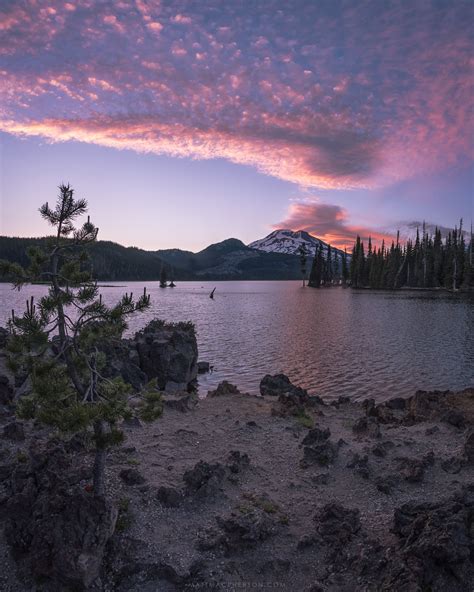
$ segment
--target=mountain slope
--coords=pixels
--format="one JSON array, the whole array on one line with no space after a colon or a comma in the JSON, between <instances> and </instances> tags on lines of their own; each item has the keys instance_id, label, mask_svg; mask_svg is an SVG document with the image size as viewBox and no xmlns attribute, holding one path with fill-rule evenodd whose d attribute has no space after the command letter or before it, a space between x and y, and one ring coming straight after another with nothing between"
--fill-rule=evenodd
<instances>
[{"instance_id":1,"label":"mountain slope","mask_svg":"<svg viewBox=\"0 0 474 592\"><path fill-rule=\"evenodd\" d=\"M279 229L274 231L264 238L254 241L248 245L252 249L269 253L280 253L294 255L298 255L300 246L305 245L308 255L314 256L316 249L322 246L323 250L323 255L327 253L328 244L304 231L293 231L286 229ZM332 247L333 253L337 252L339 259L342 255L344 251Z\"/></svg>"},{"instance_id":2,"label":"mountain slope","mask_svg":"<svg viewBox=\"0 0 474 592\"><path fill-rule=\"evenodd\" d=\"M97 241L88 248L94 276L101 281L159 280L162 265L167 268L168 276L177 281L184 280L277 280L300 279L301 275L299 258L293 255L278 253L267 253L253 249L236 239L229 239L214 244L197 253L175 249L156 251L147 251L133 247L126 247L107 241ZM30 245L45 245L47 238L26 238L0 237L0 258L19 263L25 266L29 263L25 252Z\"/></svg>"}]
</instances>

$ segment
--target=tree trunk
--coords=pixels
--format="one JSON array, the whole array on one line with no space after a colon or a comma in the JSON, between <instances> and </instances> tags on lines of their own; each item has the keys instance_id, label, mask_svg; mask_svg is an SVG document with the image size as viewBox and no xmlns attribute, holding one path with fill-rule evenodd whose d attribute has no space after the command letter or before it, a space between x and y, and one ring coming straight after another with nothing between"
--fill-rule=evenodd
<instances>
[{"instance_id":1,"label":"tree trunk","mask_svg":"<svg viewBox=\"0 0 474 592\"><path fill-rule=\"evenodd\" d=\"M94 424L94 431L96 443L96 448L93 471L93 482L94 492L98 495L105 495L105 475L106 453L106 449L104 443L104 428L102 420L97 420Z\"/></svg>"}]
</instances>

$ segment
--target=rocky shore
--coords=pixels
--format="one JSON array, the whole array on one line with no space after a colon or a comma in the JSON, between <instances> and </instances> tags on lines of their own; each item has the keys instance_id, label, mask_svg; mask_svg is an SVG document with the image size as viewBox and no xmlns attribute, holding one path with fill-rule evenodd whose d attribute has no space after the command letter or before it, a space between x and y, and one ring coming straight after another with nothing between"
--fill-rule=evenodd
<instances>
[{"instance_id":1,"label":"rocky shore","mask_svg":"<svg viewBox=\"0 0 474 592\"><path fill-rule=\"evenodd\" d=\"M197 371L197 353L185 338L148 339L153 332L144 331L120 358L134 364L133 376L174 373L170 393L164 396L164 416L151 425L135 421L125 423L126 442L110 452L107 473L109 498L96 497L90 488L92 455L86 436L65 440L14 417L15 386L5 372L0 379L1 424L0 431L0 589L12 592L27 591L166 592L197 590L272 589L309 592L338 591L470 591L474 577L474 388L459 392L419 392L405 399L396 398L377 405L372 399L358 404L344 398L330 404L294 385L283 375L263 377L260 387L261 397L246 395L226 381L201 400L187 390ZM174 363L157 368L156 363L165 353ZM151 354L159 341L160 355Z\"/></svg>"}]
</instances>

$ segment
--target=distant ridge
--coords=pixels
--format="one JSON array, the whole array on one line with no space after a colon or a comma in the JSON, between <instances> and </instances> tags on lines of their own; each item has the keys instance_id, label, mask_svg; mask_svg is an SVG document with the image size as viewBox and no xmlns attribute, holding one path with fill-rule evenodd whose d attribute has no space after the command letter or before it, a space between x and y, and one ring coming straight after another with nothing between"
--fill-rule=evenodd
<instances>
[{"instance_id":1,"label":"distant ridge","mask_svg":"<svg viewBox=\"0 0 474 592\"><path fill-rule=\"evenodd\" d=\"M153 281L159 279L162 266L165 266L176 282L187 280L293 280L302 278L299 258L292 254L259 251L249 247L237 239L232 238L211 245L197 253L176 249L153 251L147 251L133 247L125 247L109 241L97 241L88 248L94 275L99 281ZM0 236L0 257L24 265L28 264L26 251L29 246L45 244L46 238L19 238ZM0 282L9 279L0 277Z\"/></svg>"}]
</instances>

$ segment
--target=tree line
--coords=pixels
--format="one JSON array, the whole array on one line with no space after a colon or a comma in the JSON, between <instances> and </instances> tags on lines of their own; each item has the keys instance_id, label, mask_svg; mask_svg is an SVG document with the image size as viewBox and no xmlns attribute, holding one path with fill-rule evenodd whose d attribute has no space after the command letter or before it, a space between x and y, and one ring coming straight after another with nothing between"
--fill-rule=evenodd
<instances>
[{"instance_id":1,"label":"tree line","mask_svg":"<svg viewBox=\"0 0 474 592\"><path fill-rule=\"evenodd\" d=\"M308 282L308 286L318 288L321 286L330 286L342 283L347 284L349 277L348 257L345 250L341 255L337 250L333 249L329 243L324 254L323 245L319 245L316 249L312 263Z\"/></svg>"},{"instance_id":2,"label":"tree line","mask_svg":"<svg viewBox=\"0 0 474 592\"><path fill-rule=\"evenodd\" d=\"M389 248L383 241L379 248L374 248L370 237L366 248L358 235L353 249L349 272L350 283L353 288L394 289L405 287L421 288L470 289L474 288L473 248L472 227L469 244L466 243L461 221L459 227L449 232L443 241L440 228L436 228L433 235L429 234L423 224L421 235L418 228L415 240L408 240L403 246L399 241L399 232Z\"/></svg>"}]
</instances>

